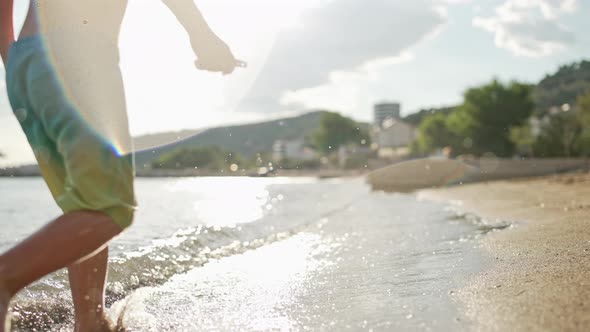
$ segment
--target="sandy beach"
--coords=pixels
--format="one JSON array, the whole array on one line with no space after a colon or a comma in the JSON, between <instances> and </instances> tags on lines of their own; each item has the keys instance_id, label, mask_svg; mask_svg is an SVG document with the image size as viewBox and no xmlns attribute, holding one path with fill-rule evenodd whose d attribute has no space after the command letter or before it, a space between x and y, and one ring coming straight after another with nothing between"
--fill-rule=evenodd
<instances>
[{"instance_id":1,"label":"sandy beach","mask_svg":"<svg viewBox=\"0 0 590 332\"><path fill-rule=\"evenodd\" d=\"M420 195L427 198L454 202L462 211L474 213L487 219L498 219L514 223L510 229L485 237L481 243L488 256L488 267L455 292L458 304L475 324L475 331L590 331L590 226L590 173L570 173L533 179L502 181L465 185L443 189L421 191Z\"/></svg>"}]
</instances>

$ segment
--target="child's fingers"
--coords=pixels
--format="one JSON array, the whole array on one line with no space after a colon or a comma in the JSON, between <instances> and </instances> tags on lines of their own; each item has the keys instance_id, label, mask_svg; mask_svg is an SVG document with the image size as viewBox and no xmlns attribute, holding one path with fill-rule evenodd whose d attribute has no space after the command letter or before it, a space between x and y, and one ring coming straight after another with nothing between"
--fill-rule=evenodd
<instances>
[{"instance_id":1,"label":"child's fingers","mask_svg":"<svg viewBox=\"0 0 590 332\"><path fill-rule=\"evenodd\" d=\"M231 73L237 68L243 68L247 67L247 63L241 60L237 60L231 64L223 64L219 63L213 64L205 64L196 59L195 63L196 69L203 70L213 72L220 72L226 75Z\"/></svg>"},{"instance_id":2,"label":"child's fingers","mask_svg":"<svg viewBox=\"0 0 590 332\"><path fill-rule=\"evenodd\" d=\"M235 68L230 68L232 69L227 69L223 71L222 72L222 73L224 76L233 73L233 72Z\"/></svg>"},{"instance_id":3,"label":"child's fingers","mask_svg":"<svg viewBox=\"0 0 590 332\"><path fill-rule=\"evenodd\" d=\"M209 64L204 64L200 62L196 61L195 60L195 65L197 69L205 71L216 72L223 72L225 69L223 67L219 66L213 66Z\"/></svg>"}]
</instances>

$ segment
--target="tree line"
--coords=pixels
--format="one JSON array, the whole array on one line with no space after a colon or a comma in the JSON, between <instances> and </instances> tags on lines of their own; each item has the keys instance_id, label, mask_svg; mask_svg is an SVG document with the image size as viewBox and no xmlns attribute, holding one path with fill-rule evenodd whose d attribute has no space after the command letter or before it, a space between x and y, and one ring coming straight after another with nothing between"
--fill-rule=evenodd
<instances>
[{"instance_id":1,"label":"tree line","mask_svg":"<svg viewBox=\"0 0 590 332\"><path fill-rule=\"evenodd\" d=\"M190 168L221 171L232 170L249 170L261 167L272 167L278 169L315 169L321 166L320 158L326 156L333 156L342 145L369 146L371 142L367 126L334 112L324 112L321 117L316 129L308 137L304 137L304 146L314 149L318 152L318 158L310 160L299 160L287 157L277 160L273 160L272 151L262 151L252 156L245 156L235 152L229 151L217 146L193 147L183 147L172 151L151 162L151 166L155 169L185 169ZM325 159L328 163L334 161L331 159Z\"/></svg>"},{"instance_id":2,"label":"tree line","mask_svg":"<svg viewBox=\"0 0 590 332\"><path fill-rule=\"evenodd\" d=\"M453 108L423 111L420 115L418 138L411 147L415 154L429 154L433 152L443 150L454 156L467 154L477 156L489 153L499 157L525 156L532 157L582 157L590 155L590 62L583 61L579 63L561 67L556 74L546 76L538 85L533 85L516 82L503 83L497 80L484 85L468 89L465 93L462 104Z\"/></svg>"}]
</instances>

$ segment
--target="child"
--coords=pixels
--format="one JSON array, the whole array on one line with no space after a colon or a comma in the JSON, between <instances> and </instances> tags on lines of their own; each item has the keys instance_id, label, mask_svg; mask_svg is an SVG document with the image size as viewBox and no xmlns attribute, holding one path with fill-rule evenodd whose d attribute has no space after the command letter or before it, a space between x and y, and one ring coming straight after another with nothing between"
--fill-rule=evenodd
<instances>
[{"instance_id":1,"label":"child","mask_svg":"<svg viewBox=\"0 0 590 332\"><path fill-rule=\"evenodd\" d=\"M8 95L12 107L34 152L44 178L63 214L31 236L0 256L0 322L5 322L9 303L15 294L29 284L54 271L67 266L75 310L75 331L112 331L104 312L104 294L108 255L107 243L131 224L136 206L133 188L134 169L121 75L118 65L118 36L127 3L123 0L31 0L26 19L18 39L14 41L13 18L13 0L1 0L0 5L0 53L5 66ZM231 73L238 64L227 45L212 32L192 0L163 0L187 32L196 55L198 68L225 74ZM7 332L8 328L0 323L0 332Z\"/></svg>"}]
</instances>

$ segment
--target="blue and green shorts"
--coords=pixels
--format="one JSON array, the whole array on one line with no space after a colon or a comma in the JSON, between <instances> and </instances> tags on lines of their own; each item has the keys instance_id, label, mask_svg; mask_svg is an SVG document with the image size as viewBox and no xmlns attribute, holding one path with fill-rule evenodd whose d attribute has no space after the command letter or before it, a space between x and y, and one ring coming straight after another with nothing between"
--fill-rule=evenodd
<instances>
[{"instance_id":1,"label":"blue and green shorts","mask_svg":"<svg viewBox=\"0 0 590 332\"><path fill-rule=\"evenodd\" d=\"M37 35L22 38L11 45L6 66L6 78L9 101L34 153L43 176L55 201L64 213L83 210L101 212L109 216L122 228L128 227L132 222L136 205L134 193L134 167L132 154L121 154L92 128L87 123L67 96L49 56L42 37Z\"/></svg>"}]
</instances>

